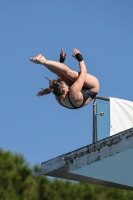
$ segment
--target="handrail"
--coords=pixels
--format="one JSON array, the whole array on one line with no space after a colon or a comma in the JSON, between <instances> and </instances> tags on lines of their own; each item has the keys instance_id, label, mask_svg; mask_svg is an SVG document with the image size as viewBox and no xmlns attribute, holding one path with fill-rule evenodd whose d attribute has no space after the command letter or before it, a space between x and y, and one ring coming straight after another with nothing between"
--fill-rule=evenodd
<instances>
[{"instance_id":1,"label":"handrail","mask_svg":"<svg viewBox=\"0 0 133 200\"><path fill-rule=\"evenodd\" d=\"M94 98L93 105L93 143L97 142L97 114L96 103L96 99L105 100L106 101L110 101L110 98L109 97L97 96Z\"/></svg>"},{"instance_id":2,"label":"handrail","mask_svg":"<svg viewBox=\"0 0 133 200\"><path fill-rule=\"evenodd\" d=\"M97 117L96 112L97 114L96 105L96 97L93 102L93 143L97 142Z\"/></svg>"},{"instance_id":3,"label":"handrail","mask_svg":"<svg viewBox=\"0 0 133 200\"><path fill-rule=\"evenodd\" d=\"M110 101L110 98L109 97L97 96L96 95L95 99L99 99L103 100Z\"/></svg>"}]
</instances>

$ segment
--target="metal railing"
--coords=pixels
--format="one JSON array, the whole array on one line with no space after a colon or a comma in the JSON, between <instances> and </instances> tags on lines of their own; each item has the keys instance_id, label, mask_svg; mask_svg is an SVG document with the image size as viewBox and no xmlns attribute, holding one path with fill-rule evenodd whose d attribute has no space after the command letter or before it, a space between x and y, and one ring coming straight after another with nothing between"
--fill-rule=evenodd
<instances>
[{"instance_id":1,"label":"metal railing","mask_svg":"<svg viewBox=\"0 0 133 200\"><path fill-rule=\"evenodd\" d=\"M109 97L97 96L96 96L93 102L93 143L97 142L97 115L99 115L103 116L104 114L104 112L98 113L97 114L96 103L96 99L105 100L106 101L110 101Z\"/></svg>"}]
</instances>

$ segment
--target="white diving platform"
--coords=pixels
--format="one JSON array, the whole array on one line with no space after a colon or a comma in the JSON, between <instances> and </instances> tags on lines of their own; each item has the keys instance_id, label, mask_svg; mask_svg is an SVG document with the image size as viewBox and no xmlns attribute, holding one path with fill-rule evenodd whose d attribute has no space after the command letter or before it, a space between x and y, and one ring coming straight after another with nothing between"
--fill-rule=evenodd
<instances>
[{"instance_id":1,"label":"white diving platform","mask_svg":"<svg viewBox=\"0 0 133 200\"><path fill-rule=\"evenodd\" d=\"M65 179L88 183L123 189L129 190L133 190L133 128L130 129L126 130L110 137L103 139L94 143L73 151L57 157L42 163L41 162L41 166L42 174L48 176Z\"/></svg>"}]
</instances>

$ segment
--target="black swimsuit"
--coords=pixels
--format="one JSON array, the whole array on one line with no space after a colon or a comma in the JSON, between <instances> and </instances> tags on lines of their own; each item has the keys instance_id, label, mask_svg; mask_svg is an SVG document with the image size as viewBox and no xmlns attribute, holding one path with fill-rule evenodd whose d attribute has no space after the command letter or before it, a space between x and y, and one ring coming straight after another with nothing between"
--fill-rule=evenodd
<instances>
[{"instance_id":1,"label":"black swimsuit","mask_svg":"<svg viewBox=\"0 0 133 200\"><path fill-rule=\"evenodd\" d=\"M73 107L74 108L70 108L66 106L61 103L60 98L59 99L59 103L63 106L69 109L76 109L81 108L89 97L91 97L93 100L96 96L98 94L94 92L85 87L83 87L81 91L81 92L83 96L83 104L82 102L81 106L78 107L74 106L70 99L69 94L68 92L68 99L70 103Z\"/></svg>"}]
</instances>

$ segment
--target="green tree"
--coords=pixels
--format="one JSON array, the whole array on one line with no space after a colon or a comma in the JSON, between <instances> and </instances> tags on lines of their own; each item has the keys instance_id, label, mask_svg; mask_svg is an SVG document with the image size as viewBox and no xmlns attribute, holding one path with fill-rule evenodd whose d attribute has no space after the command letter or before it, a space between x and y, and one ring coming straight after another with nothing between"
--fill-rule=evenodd
<instances>
[{"instance_id":1,"label":"green tree","mask_svg":"<svg viewBox=\"0 0 133 200\"><path fill-rule=\"evenodd\" d=\"M55 179L51 181L46 177L41 175L40 166L36 165L32 168L27 164L23 156L18 154L13 154L7 150L7 152L0 149L0 200L108 200L133 200L133 192L114 188L105 187L103 186L91 185L87 183L82 183L66 181L61 179Z\"/></svg>"},{"instance_id":2,"label":"green tree","mask_svg":"<svg viewBox=\"0 0 133 200\"><path fill-rule=\"evenodd\" d=\"M0 199L5 200L29 200L36 199L37 194L36 193L35 189L37 188L37 184L35 180L31 175L32 175L32 171L25 162L25 161L22 155L17 155L19 154L12 155L11 152L4 152L1 148L0 151Z\"/></svg>"}]
</instances>

